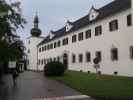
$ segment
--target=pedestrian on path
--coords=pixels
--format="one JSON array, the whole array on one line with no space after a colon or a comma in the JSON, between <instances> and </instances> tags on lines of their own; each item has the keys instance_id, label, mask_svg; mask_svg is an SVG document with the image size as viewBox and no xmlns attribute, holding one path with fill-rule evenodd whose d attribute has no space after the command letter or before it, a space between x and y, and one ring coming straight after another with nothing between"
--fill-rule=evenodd
<instances>
[{"instance_id":1,"label":"pedestrian on path","mask_svg":"<svg viewBox=\"0 0 133 100\"><path fill-rule=\"evenodd\" d=\"M16 69L14 69L12 73L12 77L14 86L16 86L16 82L18 75L18 73Z\"/></svg>"}]
</instances>

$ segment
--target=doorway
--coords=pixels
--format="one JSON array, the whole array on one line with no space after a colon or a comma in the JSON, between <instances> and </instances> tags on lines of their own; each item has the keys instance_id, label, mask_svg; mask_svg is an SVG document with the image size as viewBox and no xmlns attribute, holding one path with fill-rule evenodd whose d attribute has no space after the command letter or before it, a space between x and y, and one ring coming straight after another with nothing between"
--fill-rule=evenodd
<instances>
[{"instance_id":1,"label":"doorway","mask_svg":"<svg viewBox=\"0 0 133 100\"><path fill-rule=\"evenodd\" d=\"M65 54L63 54L63 63L65 66L67 70L68 68L68 56L65 52Z\"/></svg>"}]
</instances>

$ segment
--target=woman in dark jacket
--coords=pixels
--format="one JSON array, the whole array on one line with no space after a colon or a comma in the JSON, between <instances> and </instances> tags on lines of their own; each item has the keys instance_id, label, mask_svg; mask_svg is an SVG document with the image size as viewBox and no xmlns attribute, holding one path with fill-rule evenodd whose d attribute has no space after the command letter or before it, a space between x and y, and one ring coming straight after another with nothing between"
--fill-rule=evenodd
<instances>
[{"instance_id":1,"label":"woman in dark jacket","mask_svg":"<svg viewBox=\"0 0 133 100\"><path fill-rule=\"evenodd\" d=\"M14 69L12 73L13 83L15 86L16 84L16 80L18 76L18 73L16 69Z\"/></svg>"}]
</instances>

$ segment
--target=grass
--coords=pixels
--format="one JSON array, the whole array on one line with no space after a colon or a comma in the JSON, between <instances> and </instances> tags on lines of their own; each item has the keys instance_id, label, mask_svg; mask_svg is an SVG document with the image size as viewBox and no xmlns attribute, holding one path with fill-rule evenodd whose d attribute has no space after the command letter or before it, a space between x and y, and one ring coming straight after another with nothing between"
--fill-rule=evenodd
<instances>
[{"instance_id":1,"label":"grass","mask_svg":"<svg viewBox=\"0 0 133 100\"><path fill-rule=\"evenodd\" d=\"M89 74L81 72L71 71L67 71L63 76L59 77L51 77L51 79L54 79L59 81L62 82L70 87L75 89L79 91L84 94L94 97L106 100L133 100L133 78L129 77L121 77L115 76L103 75L99 76L94 74Z\"/></svg>"}]
</instances>

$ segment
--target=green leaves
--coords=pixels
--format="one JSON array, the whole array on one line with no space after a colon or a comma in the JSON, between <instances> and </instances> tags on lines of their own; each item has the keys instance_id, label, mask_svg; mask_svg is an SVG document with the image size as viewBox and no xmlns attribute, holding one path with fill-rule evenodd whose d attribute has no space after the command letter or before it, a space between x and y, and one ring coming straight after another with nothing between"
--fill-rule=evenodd
<instances>
[{"instance_id":1,"label":"green leaves","mask_svg":"<svg viewBox=\"0 0 133 100\"><path fill-rule=\"evenodd\" d=\"M23 49L22 49L24 46L22 42L23 41L17 40L16 39L16 35L13 34L16 34L16 30L19 28L24 28L24 24L26 24L26 21L21 14L20 2L15 2L8 4L10 3L8 3L4 0L5 1L0 1L0 61L5 61L12 60L21 59L23 55Z\"/></svg>"}]
</instances>

